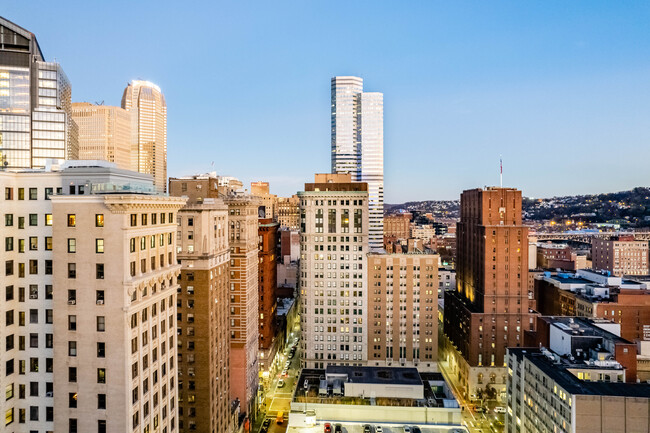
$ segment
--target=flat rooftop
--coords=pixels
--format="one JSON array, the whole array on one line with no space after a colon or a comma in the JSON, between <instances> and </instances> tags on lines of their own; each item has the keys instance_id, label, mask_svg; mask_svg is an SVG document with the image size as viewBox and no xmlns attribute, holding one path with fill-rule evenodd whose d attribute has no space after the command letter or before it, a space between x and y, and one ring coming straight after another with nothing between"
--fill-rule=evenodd
<instances>
[{"instance_id":1,"label":"flat rooftop","mask_svg":"<svg viewBox=\"0 0 650 433\"><path fill-rule=\"evenodd\" d=\"M359 368L360 367L340 366L328 366L325 371L326 376L332 374L341 375L346 374L348 378L348 382L355 383L380 384L403 385L422 385L423 383L417 368L385 367L375 367L371 366Z\"/></svg>"},{"instance_id":2,"label":"flat rooftop","mask_svg":"<svg viewBox=\"0 0 650 433\"><path fill-rule=\"evenodd\" d=\"M650 399L650 384L644 383L594 382L580 380L570 372L566 370L569 366L555 363L551 361L537 348L508 348L509 352L517 357L520 362L524 357L541 370L546 375L551 378L559 385L568 392L575 395L597 395L631 397L642 397Z\"/></svg>"}]
</instances>

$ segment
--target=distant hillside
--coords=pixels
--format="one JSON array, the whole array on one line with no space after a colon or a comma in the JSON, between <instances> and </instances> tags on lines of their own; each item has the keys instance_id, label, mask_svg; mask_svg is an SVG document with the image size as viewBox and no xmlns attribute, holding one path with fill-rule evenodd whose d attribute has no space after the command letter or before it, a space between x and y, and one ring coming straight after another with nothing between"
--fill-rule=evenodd
<instances>
[{"instance_id":1,"label":"distant hillside","mask_svg":"<svg viewBox=\"0 0 650 433\"><path fill-rule=\"evenodd\" d=\"M631 226L650 226L650 187L638 187L631 190L613 193L556 197L541 199L524 198L523 207L524 219L537 221L542 220L570 218L593 223L616 221ZM427 201L408 202L401 204L385 204L385 214L397 213L400 209L417 214L432 213L435 218L459 218L459 201L440 201L431 200Z\"/></svg>"}]
</instances>

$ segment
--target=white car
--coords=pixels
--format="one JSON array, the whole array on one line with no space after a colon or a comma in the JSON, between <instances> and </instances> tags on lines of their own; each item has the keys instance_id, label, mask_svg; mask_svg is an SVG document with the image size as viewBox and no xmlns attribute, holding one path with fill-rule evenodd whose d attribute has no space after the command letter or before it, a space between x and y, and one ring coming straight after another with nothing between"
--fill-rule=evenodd
<instances>
[{"instance_id":1,"label":"white car","mask_svg":"<svg viewBox=\"0 0 650 433\"><path fill-rule=\"evenodd\" d=\"M284 387L285 383L283 379L279 379L277 385L278 388L280 388Z\"/></svg>"},{"instance_id":2,"label":"white car","mask_svg":"<svg viewBox=\"0 0 650 433\"><path fill-rule=\"evenodd\" d=\"M383 433L383 430L382 426L378 425L376 425L375 428L375 432L378 433Z\"/></svg>"},{"instance_id":3,"label":"white car","mask_svg":"<svg viewBox=\"0 0 650 433\"><path fill-rule=\"evenodd\" d=\"M507 412L505 407L499 406L498 406L494 408L494 410L496 413L500 413L505 414Z\"/></svg>"},{"instance_id":4,"label":"white car","mask_svg":"<svg viewBox=\"0 0 650 433\"><path fill-rule=\"evenodd\" d=\"M411 428L409 426L405 426L403 427L404 433L411 433Z\"/></svg>"}]
</instances>

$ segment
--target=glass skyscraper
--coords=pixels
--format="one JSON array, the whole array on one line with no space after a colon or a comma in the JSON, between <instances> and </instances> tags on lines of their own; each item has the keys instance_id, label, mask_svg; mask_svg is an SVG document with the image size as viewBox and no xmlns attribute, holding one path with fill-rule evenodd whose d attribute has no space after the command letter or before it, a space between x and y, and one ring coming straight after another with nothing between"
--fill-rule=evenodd
<instances>
[{"instance_id":1,"label":"glass skyscraper","mask_svg":"<svg viewBox=\"0 0 650 433\"><path fill-rule=\"evenodd\" d=\"M331 78L331 173L350 173L354 181L368 182L369 196L369 248L383 248L383 94L376 92L363 92L363 79L359 77L342 76Z\"/></svg>"},{"instance_id":2,"label":"glass skyscraper","mask_svg":"<svg viewBox=\"0 0 650 433\"><path fill-rule=\"evenodd\" d=\"M0 16L0 166L7 168L43 168L47 159L78 159L77 127L71 116L71 86L59 63L45 61L35 36L30 32L5 19Z\"/></svg>"}]
</instances>

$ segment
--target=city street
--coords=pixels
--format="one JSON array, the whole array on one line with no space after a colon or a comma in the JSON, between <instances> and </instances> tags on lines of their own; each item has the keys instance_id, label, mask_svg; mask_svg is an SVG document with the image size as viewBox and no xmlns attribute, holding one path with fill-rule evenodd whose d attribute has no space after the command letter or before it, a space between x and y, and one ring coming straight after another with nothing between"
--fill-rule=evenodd
<instances>
[{"instance_id":1,"label":"city street","mask_svg":"<svg viewBox=\"0 0 650 433\"><path fill-rule=\"evenodd\" d=\"M268 391L265 396L264 407L266 411L266 418L272 419L268 433L283 433L286 429L286 425L290 408L290 404L297 379L300 373L300 350L298 347L293 358L289 359L289 354L293 343L288 343L285 351L282 355L282 367L287 360L291 362L286 376L282 376L282 369L274 376L270 382ZM276 422L276 417L281 410L284 414L285 422L279 426ZM261 420L260 424L256 423L255 432L259 432L261 425ZM278 385L280 379L284 380L284 384L281 388Z\"/></svg>"}]
</instances>

